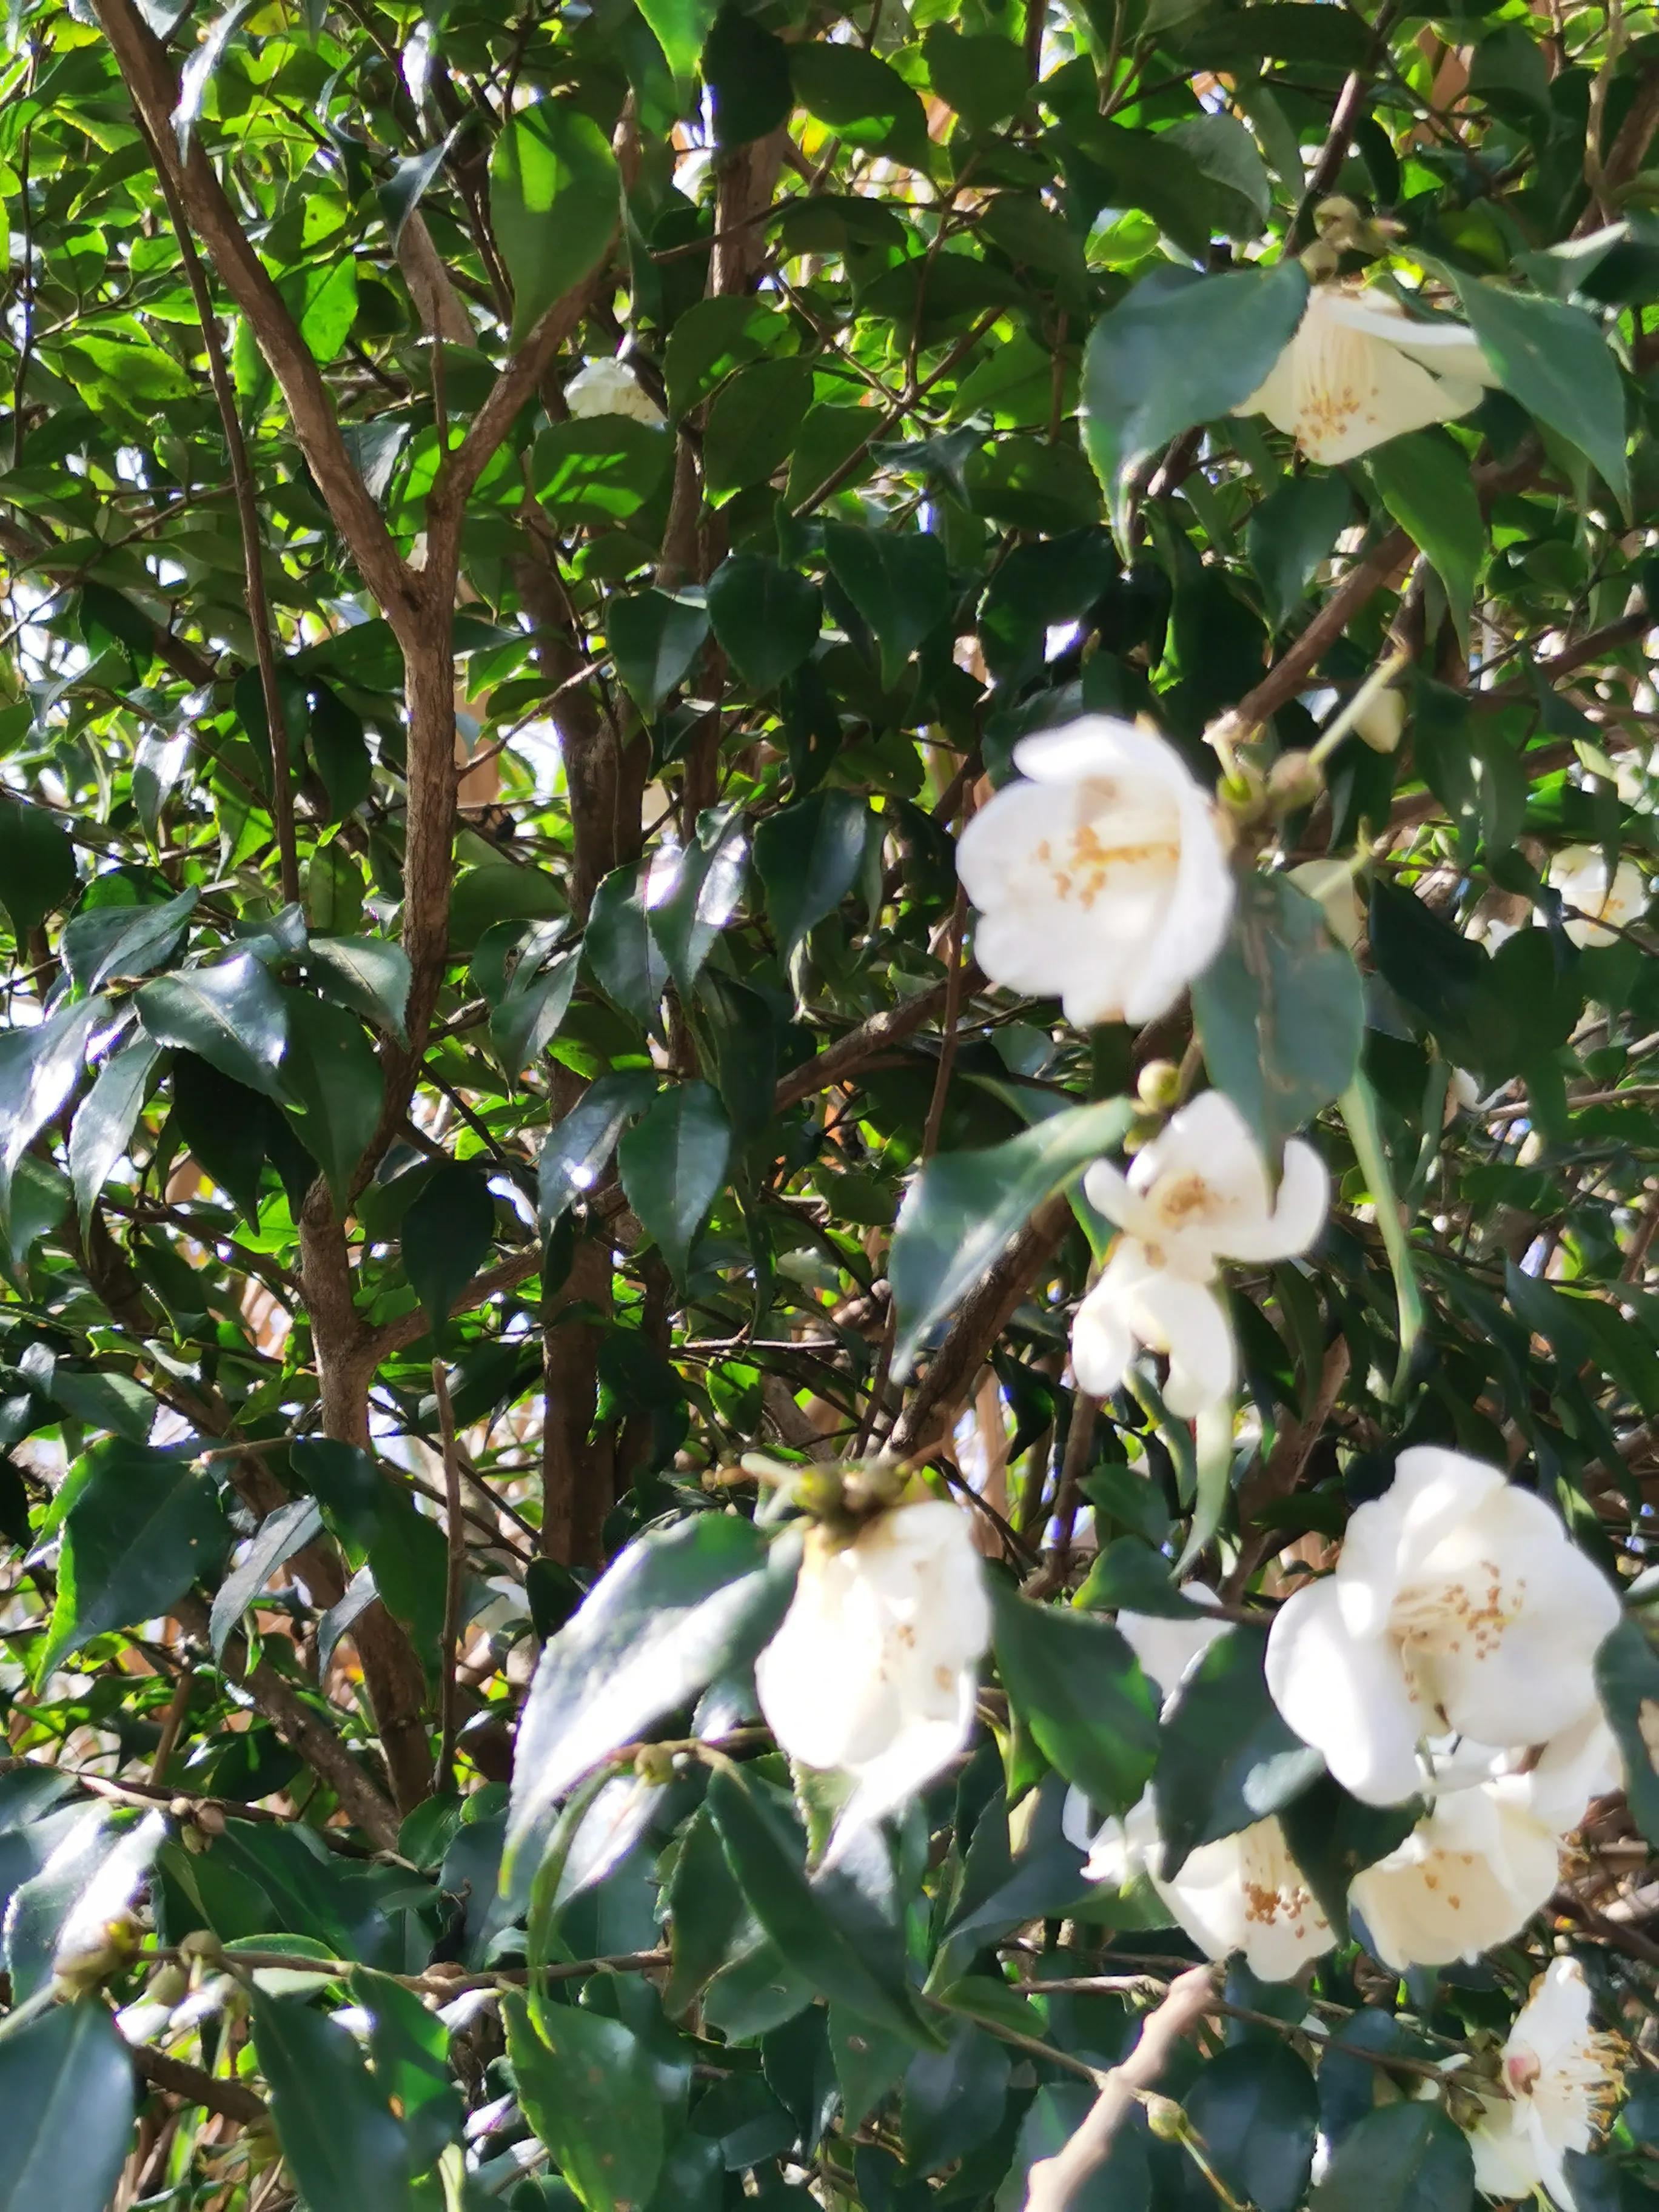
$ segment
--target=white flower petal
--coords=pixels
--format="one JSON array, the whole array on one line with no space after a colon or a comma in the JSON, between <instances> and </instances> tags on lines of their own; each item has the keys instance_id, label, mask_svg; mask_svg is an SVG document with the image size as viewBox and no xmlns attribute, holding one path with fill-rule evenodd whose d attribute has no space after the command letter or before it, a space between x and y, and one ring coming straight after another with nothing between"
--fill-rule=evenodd
<instances>
[{"instance_id":1,"label":"white flower petal","mask_svg":"<svg viewBox=\"0 0 1659 2212\"><path fill-rule=\"evenodd\" d=\"M932 1500L888 1512L866 1523L851 1544L833 1545L821 1528L808 1534L794 1597L781 1627L756 1664L757 1688L763 1712L781 1749L806 1765L848 1773L855 1785L837 1826L839 1841L880 1817L925 1786L963 1744L972 1727L978 1662L990 1639L989 1602L965 1513L947 1501Z\"/></svg>"},{"instance_id":2,"label":"white flower petal","mask_svg":"<svg viewBox=\"0 0 1659 2212\"><path fill-rule=\"evenodd\" d=\"M1218 949L1231 909L1235 889L1213 805L1172 744L1154 732L1097 715L1023 740L1014 751L1021 778L993 795L965 828L957 848L959 878L980 915L974 942L981 964L994 981L1024 992L1060 994L1068 1018L1081 1025L1119 1018L1139 1024L1164 1012Z\"/></svg>"},{"instance_id":3,"label":"white flower petal","mask_svg":"<svg viewBox=\"0 0 1659 2212\"><path fill-rule=\"evenodd\" d=\"M1517 1934L1549 1899L1559 1876L1559 1853L1555 1837L1522 1805L1504 1798L1503 1784L1493 1784L1441 1797L1398 1850L1356 1877L1350 1893L1378 1958L1397 1971L1472 1958Z\"/></svg>"},{"instance_id":4,"label":"white flower petal","mask_svg":"<svg viewBox=\"0 0 1659 2212\"><path fill-rule=\"evenodd\" d=\"M1420 1445L1400 1454L1392 1486L1382 1497L1362 1505L1350 1519L1336 1575L1346 1626L1358 1637L1382 1632L1401 1584L1417 1576L1440 1539L1478 1510L1504 1481L1502 1473L1455 1451Z\"/></svg>"},{"instance_id":5,"label":"white flower petal","mask_svg":"<svg viewBox=\"0 0 1659 2212\"><path fill-rule=\"evenodd\" d=\"M1216 1960L1242 1951L1252 1972L1263 1980L1289 1980L1308 1962L1332 1948L1335 1937L1289 1852L1279 1820L1270 1817L1241 1832L1194 1850L1172 1881L1164 1881L1152 1870L1153 1887L1191 1938Z\"/></svg>"},{"instance_id":6,"label":"white flower petal","mask_svg":"<svg viewBox=\"0 0 1659 2212\"><path fill-rule=\"evenodd\" d=\"M1382 1638L1354 1638L1343 1620L1340 1589L1332 1577L1297 1590L1277 1613L1269 1634L1265 1671L1270 1692L1285 1721L1302 1739L1322 1752L1332 1773L1352 1795L1372 1805L1401 1802L1416 1794L1422 1779L1416 1746L1423 1728L1402 1670Z\"/></svg>"},{"instance_id":7,"label":"white flower petal","mask_svg":"<svg viewBox=\"0 0 1659 2212\"><path fill-rule=\"evenodd\" d=\"M1293 1139L1286 1144L1280 1185L1269 1218L1259 1225L1242 1224L1230 1230L1223 1256L1239 1261L1269 1261L1300 1255L1312 1245L1324 1226L1329 1206L1330 1177L1322 1158L1309 1143Z\"/></svg>"}]
</instances>

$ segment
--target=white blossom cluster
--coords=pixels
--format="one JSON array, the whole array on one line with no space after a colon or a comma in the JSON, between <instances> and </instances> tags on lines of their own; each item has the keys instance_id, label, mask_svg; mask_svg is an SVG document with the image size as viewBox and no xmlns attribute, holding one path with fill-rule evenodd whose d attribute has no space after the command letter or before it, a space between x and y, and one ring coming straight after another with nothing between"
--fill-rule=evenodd
<instances>
[{"instance_id":1,"label":"white blossom cluster","mask_svg":"<svg viewBox=\"0 0 1659 2212\"><path fill-rule=\"evenodd\" d=\"M1620 1771L1594 1679L1596 1650L1620 1619L1619 1598L1541 1498L1457 1451L1422 1445L1401 1453L1389 1489L1352 1513L1335 1570L1296 1589L1273 1617L1267 1646L1267 1685L1282 1717L1353 1796L1369 1805L1421 1808L1404 1841L1353 1880L1348 1902L1370 1950L1396 1971L1469 1960L1520 1933L1556 1888L1563 1840ZM959 872L979 915L975 951L993 981L1059 998L1074 1023L1154 1020L1214 958L1235 899L1225 822L1172 746L1152 729L1092 716L1017 746L1018 778L988 799L963 835ZM839 1771L850 1784L831 1849L926 1786L967 1741L992 1626L982 1566L963 1511L934 1499L878 1514L850 1536L811 1529L790 1612L756 1669L760 1703L780 1746L811 1767ZM1182 1106L1123 1170L1102 1159L1085 1176L1088 1200L1121 1231L1073 1327L1073 1370L1080 1389L1099 1397L1119 1389L1140 1351L1168 1358L1165 1406L1187 1419L1231 1400L1237 1358L1219 1280L1224 1262L1259 1265L1304 1254L1326 1221L1329 1176L1311 1144L1290 1141L1278 1184L1237 1105L1212 1091ZM1195 1850L1166 1874L1155 1791L1101 1827L1074 1790L1065 1818L1091 1880L1123 1886L1145 1879L1198 1947L1217 1960L1240 1952L1261 1978L1286 1979L1334 1946L1335 1936L1274 1814ZM1618 2090L1615 2047L1594 2032L1583 1974L1558 1960L1515 2023L1503 2057L1503 2094L1472 2089L1465 2107L1480 2189L1510 2197L1544 2188L1571 2207L1564 2154L1589 2148ZM1255 404L1305 428L1318 375L1360 373L1395 336L1392 309L1317 291L1291 351ZM1212 1643L1235 1632L1211 1589L1189 1585L1185 1620L1121 1613L1118 1624L1166 1714ZM1418 423L1474 404L1455 379L1475 376L1463 334L1412 327L1410 345L1440 365L1410 388ZM1626 893L1587 853L1583 879L1557 884L1593 928Z\"/></svg>"}]
</instances>

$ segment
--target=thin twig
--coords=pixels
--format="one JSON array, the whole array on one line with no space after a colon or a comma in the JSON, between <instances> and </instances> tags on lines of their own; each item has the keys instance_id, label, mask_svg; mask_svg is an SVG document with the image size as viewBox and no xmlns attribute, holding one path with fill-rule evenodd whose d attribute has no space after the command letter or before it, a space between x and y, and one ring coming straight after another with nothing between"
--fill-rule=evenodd
<instances>
[{"instance_id":1,"label":"thin twig","mask_svg":"<svg viewBox=\"0 0 1659 2212\"><path fill-rule=\"evenodd\" d=\"M1108 2158L1114 2138L1128 2118L1135 2103L1155 2085L1179 2044L1194 2033L1215 2004L1216 1968L1204 1965L1184 1972L1171 1984L1163 2002L1145 2019L1137 2041L1127 2057L1101 2078L1096 2101L1080 2126L1058 2152L1032 2166L1028 2179L1024 2212L1066 2212Z\"/></svg>"},{"instance_id":2,"label":"thin twig","mask_svg":"<svg viewBox=\"0 0 1659 2212\"><path fill-rule=\"evenodd\" d=\"M434 1772L434 1792L443 1794L453 1784L459 1713L458 1665L462 1584L465 1553L465 1527L461 1498L461 1480L453 1410L442 1361L433 1359L432 1376L441 1437L447 1501L447 1565L443 1635L441 1741Z\"/></svg>"},{"instance_id":3,"label":"thin twig","mask_svg":"<svg viewBox=\"0 0 1659 2212\"><path fill-rule=\"evenodd\" d=\"M173 175L150 141L155 171L167 204L199 322L213 389L226 441L241 536L247 603L269 735L271 781L271 816L277 844L282 896L287 904L299 902L300 888L288 736L263 569L263 544L258 497L207 280ZM134 114L148 140L149 125L142 108L135 103Z\"/></svg>"}]
</instances>

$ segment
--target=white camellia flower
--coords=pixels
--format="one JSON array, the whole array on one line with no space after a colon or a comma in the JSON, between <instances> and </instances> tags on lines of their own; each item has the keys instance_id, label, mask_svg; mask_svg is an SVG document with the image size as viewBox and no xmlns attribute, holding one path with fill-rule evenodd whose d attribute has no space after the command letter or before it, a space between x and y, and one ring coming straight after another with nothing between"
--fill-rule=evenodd
<instances>
[{"instance_id":1,"label":"white camellia flower","mask_svg":"<svg viewBox=\"0 0 1659 2212\"><path fill-rule=\"evenodd\" d=\"M1270 1816L1238 1833L1194 1850L1170 1881L1158 1877L1161 1847L1152 1794L1145 1795L1122 1820L1109 1820L1091 1839L1087 1832L1089 1808L1081 1792L1069 1792L1063 1820L1066 1835L1090 1852L1083 1872L1092 1881L1123 1887L1143 1874L1181 1927L1213 1960L1242 1951L1253 1972L1264 1980L1286 1980L1334 1945L1334 1936L1290 1854L1279 1819ZM1160 1698L1166 1715L1186 1674L1230 1626L1227 1621L1157 1617L1125 1611L1117 1615L1117 1626ZM1182 1594L1207 1608L1219 1603L1213 1592L1201 1584L1188 1584Z\"/></svg>"},{"instance_id":2,"label":"white camellia flower","mask_svg":"<svg viewBox=\"0 0 1659 2212\"><path fill-rule=\"evenodd\" d=\"M1212 1090L1178 1111L1162 1133L1137 1155L1127 1176L1104 1160L1089 1169L1084 1185L1090 1203L1125 1232L1073 1322L1072 1351L1076 1379L1091 1395L1104 1396L1119 1388L1138 1346L1169 1355L1171 1367L1164 1399L1172 1414L1188 1419L1227 1396L1235 1383L1236 1358L1226 1308L1213 1287L1221 1260L1261 1263L1305 1251L1323 1225L1328 1204L1329 1178L1318 1152L1298 1139L1288 1143L1278 1195L1270 1188L1266 1162L1237 1108L1222 1093Z\"/></svg>"},{"instance_id":3,"label":"white camellia flower","mask_svg":"<svg viewBox=\"0 0 1659 2212\"><path fill-rule=\"evenodd\" d=\"M1524 1792L1503 1779L1445 1792L1396 1850L1354 1877L1349 1894L1378 1959L1395 1970L1468 1960L1516 1935L1547 1902L1559 1880L1559 1852L1557 1833L1528 1806Z\"/></svg>"},{"instance_id":4,"label":"white camellia flower","mask_svg":"<svg viewBox=\"0 0 1659 2212\"><path fill-rule=\"evenodd\" d=\"M888 1511L866 1522L850 1542L840 1543L821 1527L808 1532L795 1595L781 1627L756 1664L756 1682L761 1709L781 1749L810 1767L842 1771L856 1785L837 1822L838 1843L905 1802L945 1765L966 1741L974 1721L977 1666L990 1640L990 1606L966 1513L946 1501L930 1500Z\"/></svg>"},{"instance_id":5,"label":"white camellia flower","mask_svg":"<svg viewBox=\"0 0 1659 2212\"><path fill-rule=\"evenodd\" d=\"M1574 2200L1565 2172L1565 2153L1588 2151L1611 2122L1621 2088L1625 2048L1618 2037L1596 2032L1591 2025L1591 1996L1580 1965L1570 1958L1556 1958L1536 1982L1504 2046L1502 2074L1507 2098L1486 2097L1483 2116L1468 2130L1477 2188L1489 2197L1524 2200L1543 2187L1565 2212L1573 2212Z\"/></svg>"},{"instance_id":6,"label":"white camellia flower","mask_svg":"<svg viewBox=\"0 0 1659 2212\"><path fill-rule=\"evenodd\" d=\"M1468 414L1480 403L1484 389L1498 382L1468 328L1452 322L1413 320L1390 293L1340 283L1316 285L1296 333L1261 387L1233 411L1238 415L1264 413L1277 428L1293 435L1300 449L1316 462L1332 465L1349 460L1395 437Z\"/></svg>"},{"instance_id":7,"label":"white camellia flower","mask_svg":"<svg viewBox=\"0 0 1659 2212\"><path fill-rule=\"evenodd\" d=\"M1420 1740L1452 1733L1498 1748L1545 1743L1597 1710L1594 1655L1620 1618L1618 1596L1600 1572L1571 1542L1559 1517L1543 1500L1484 1464L1443 1448L1419 1446L1401 1453L1389 1491L1353 1513L1334 1573L1296 1592L1276 1615L1269 1637L1266 1677L1286 1723L1324 1754L1332 1774L1354 1795L1374 1805L1404 1802L1423 1785Z\"/></svg>"},{"instance_id":8,"label":"white camellia flower","mask_svg":"<svg viewBox=\"0 0 1659 2212\"><path fill-rule=\"evenodd\" d=\"M653 427L664 423L663 413L642 386L633 371L625 363L611 358L586 362L565 386L563 397L569 414L574 420L604 416L621 416Z\"/></svg>"},{"instance_id":9,"label":"white camellia flower","mask_svg":"<svg viewBox=\"0 0 1659 2212\"><path fill-rule=\"evenodd\" d=\"M991 980L1020 992L1060 995L1067 1018L1081 1027L1118 1019L1141 1025L1164 1012L1221 948L1236 896L1223 830L1214 805L1174 747L1154 729L1094 715L1023 739L1013 750L1019 777L994 794L967 824L957 847L958 876L978 915L974 951Z\"/></svg>"},{"instance_id":10,"label":"white camellia flower","mask_svg":"<svg viewBox=\"0 0 1659 2212\"><path fill-rule=\"evenodd\" d=\"M1581 947L1601 946L1618 942L1617 931L1641 920L1648 904L1648 884L1634 861L1620 858L1609 884L1605 857L1601 850L1585 845L1565 848L1552 859L1547 879L1571 911L1562 920L1566 937Z\"/></svg>"}]
</instances>

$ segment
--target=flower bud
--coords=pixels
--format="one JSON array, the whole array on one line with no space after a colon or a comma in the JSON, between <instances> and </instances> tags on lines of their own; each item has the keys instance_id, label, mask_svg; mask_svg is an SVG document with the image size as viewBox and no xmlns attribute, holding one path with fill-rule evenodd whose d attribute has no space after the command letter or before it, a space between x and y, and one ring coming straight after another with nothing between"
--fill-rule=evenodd
<instances>
[{"instance_id":1,"label":"flower bud","mask_svg":"<svg viewBox=\"0 0 1659 2212\"><path fill-rule=\"evenodd\" d=\"M158 1966L143 1991L144 2002L170 2008L177 2005L189 1991L189 1975L185 1966L173 1960Z\"/></svg>"},{"instance_id":2,"label":"flower bud","mask_svg":"<svg viewBox=\"0 0 1659 2212\"><path fill-rule=\"evenodd\" d=\"M1174 2100L1157 2093L1142 2094L1141 2101L1149 2132L1160 2141L1175 2143L1183 2141L1188 2130L1187 2117L1181 2105Z\"/></svg>"},{"instance_id":3,"label":"flower bud","mask_svg":"<svg viewBox=\"0 0 1659 2212\"><path fill-rule=\"evenodd\" d=\"M1267 794L1273 812L1279 814L1291 813L1312 805L1323 789L1322 772L1310 753L1299 750L1285 752L1271 765L1267 781Z\"/></svg>"},{"instance_id":4,"label":"flower bud","mask_svg":"<svg viewBox=\"0 0 1659 2212\"><path fill-rule=\"evenodd\" d=\"M1389 687L1379 692L1357 717L1352 726L1355 733L1373 750L1382 755L1391 754L1397 749L1404 731L1407 716L1406 701L1399 690Z\"/></svg>"},{"instance_id":5,"label":"flower bud","mask_svg":"<svg viewBox=\"0 0 1659 2212\"><path fill-rule=\"evenodd\" d=\"M1179 1102L1181 1092L1181 1073L1178 1066L1171 1060L1160 1059L1150 1061L1140 1071L1136 1085L1136 1099L1151 1112L1170 1112Z\"/></svg>"},{"instance_id":6,"label":"flower bud","mask_svg":"<svg viewBox=\"0 0 1659 2212\"><path fill-rule=\"evenodd\" d=\"M64 1942L53 1957L52 1970L56 1982L69 1993L93 1990L129 1966L138 1952L143 1933L131 1913L120 1912Z\"/></svg>"},{"instance_id":7,"label":"flower bud","mask_svg":"<svg viewBox=\"0 0 1659 2212\"><path fill-rule=\"evenodd\" d=\"M673 1756L666 1747L659 1745L644 1745L636 1751L632 1771L639 1780L656 1787L665 1787L673 1779Z\"/></svg>"}]
</instances>

